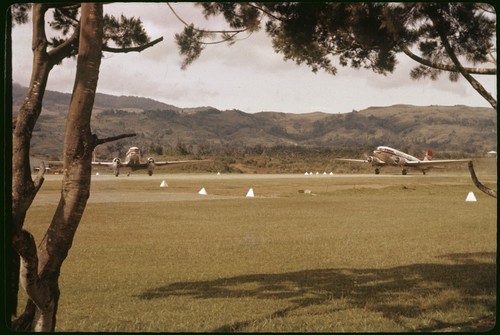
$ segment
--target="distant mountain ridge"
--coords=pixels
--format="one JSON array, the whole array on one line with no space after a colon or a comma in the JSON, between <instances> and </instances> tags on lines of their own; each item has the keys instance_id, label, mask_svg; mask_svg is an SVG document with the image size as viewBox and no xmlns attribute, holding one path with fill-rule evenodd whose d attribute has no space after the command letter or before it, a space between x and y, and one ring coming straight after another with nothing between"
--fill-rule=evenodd
<instances>
[{"instance_id":1,"label":"distant mountain ridge","mask_svg":"<svg viewBox=\"0 0 500 335\"><path fill-rule=\"evenodd\" d=\"M107 137L125 133L135 132L138 136L120 141L121 146L135 145L148 148L154 145L162 147L174 146L181 142L185 145L196 147L210 146L265 147L281 145L288 146L340 148L364 148L385 145L446 151L485 152L497 149L497 120L495 110L491 108L461 106L426 106L398 105L383 107L374 107L343 114L330 114L319 112L299 114L279 112L246 113L235 109L222 111L211 107L181 108L143 97L117 96L98 93L95 100L92 122L93 131L100 137ZM43 111L35 127L32 154L45 156L62 152L62 142L65 126L65 119L71 95L47 90L44 97ZM19 85L13 85L13 114L17 111L24 98L27 89Z\"/></svg>"},{"instance_id":2,"label":"distant mountain ridge","mask_svg":"<svg viewBox=\"0 0 500 335\"><path fill-rule=\"evenodd\" d=\"M148 98L131 96L117 96L100 93L96 93L94 106L99 106L102 108L127 108L134 109L132 108L143 109L163 109L180 110L180 108ZM71 94L47 90L44 96L44 106L61 105L68 106L71 98ZM27 91L27 88L17 84L13 84L13 88L14 106L16 106L16 102L21 104Z\"/></svg>"}]
</instances>

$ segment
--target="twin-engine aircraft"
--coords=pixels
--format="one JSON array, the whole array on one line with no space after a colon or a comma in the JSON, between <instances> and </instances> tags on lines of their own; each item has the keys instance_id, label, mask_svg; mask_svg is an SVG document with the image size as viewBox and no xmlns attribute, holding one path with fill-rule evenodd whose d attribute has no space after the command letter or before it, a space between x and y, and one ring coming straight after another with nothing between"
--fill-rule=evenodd
<instances>
[{"instance_id":1,"label":"twin-engine aircraft","mask_svg":"<svg viewBox=\"0 0 500 335\"><path fill-rule=\"evenodd\" d=\"M375 167L375 174L379 174L381 167L389 165L390 166L397 166L402 167L402 174L407 175L407 168L419 169L425 175L429 169L442 167L442 165L451 164L467 163L470 160L432 160L432 150L427 151L424 158L420 159L400 151L387 146L380 146L375 150L373 152L373 156L368 156L366 160L350 159L336 159L340 161L358 162L369 163Z\"/></svg>"},{"instance_id":2,"label":"twin-engine aircraft","mask_svg":"<svg viewBox=\"0 0 500 335\"><path fill-rule=\"evenodd\" d=\"M155 162L154 158L149 157L145 163L141 163L141 150L137 147L130 147L126 154L125 162L122 162L120 158L115 158L110 162L103 162L93 161L91 165L106 166L112 168L115 176L119 176L120 172L120 168L129 168L133 171L144 169L147 169L149 177L153 175L153 171L156 166L175 164L188 164L195 163L210 162L210 160L195 160L173 161L167 161Z\"/></svg>"}]
</instances>

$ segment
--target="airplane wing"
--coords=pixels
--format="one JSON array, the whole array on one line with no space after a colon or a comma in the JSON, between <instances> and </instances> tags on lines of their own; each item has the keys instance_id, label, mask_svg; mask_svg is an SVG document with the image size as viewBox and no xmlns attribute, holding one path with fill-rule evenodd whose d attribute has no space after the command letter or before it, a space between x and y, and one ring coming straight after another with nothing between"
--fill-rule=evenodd
<instances>
[{"instance_id":1,"label":"airplane wing","mask_svg":"<svg viewBox=\"0 0 500 335\"><path fill-rule=\"evenodd\" d=\"M358 159L335 159L338 161L343 161L361 163L369 163L373 166L384 166L388 164L384 161L378 158L373 156L369 156L368 158L364 160Z\"/></svg>"},{"instance_id":2,"label":"airplane wing","mask_svg":"<svg viewBox=\"0 0 500 335\"><path fill-rule=\"evenodd\" d=\"M179 164L183 164L200 163L213 162L213 160L184 160L182 161L166 161L154 162L155 166L162 165ZM147 162L143 165L147 166Z\"/></svg>"},{"instance_id":3,"label":"airplane wing","mask_svg":"<svg viewBox=\"0 0 500 335\"><path fill-rule=\"evenodd\" d=\"M406 161L405 165L411 167L436 167L449 164L454 164L467 163L471 160L462 159L464 160L434 160L414 161Z\"/></svg>"},{"instance_id":4,"label":"airplane wing","mask_svg":"<svg viewBox=\"0 0 500 335\"><path fill-rule=\"evenodd\" d=\"M371 161L366 160L354 159L334 159L337 161L341 161L356 162L364 163L368 163Z\"/></svg>"},{"instance_id":5,"label":"airplane wing","mask_svg":"<svg viewBox=\"0 0 500 335\"><path fill-rule=\"evenodd\" d=\"M94 161L93 160L92 165L105 166L112 166L114 162L106 162Z\"/></svg>"}]
</instances>

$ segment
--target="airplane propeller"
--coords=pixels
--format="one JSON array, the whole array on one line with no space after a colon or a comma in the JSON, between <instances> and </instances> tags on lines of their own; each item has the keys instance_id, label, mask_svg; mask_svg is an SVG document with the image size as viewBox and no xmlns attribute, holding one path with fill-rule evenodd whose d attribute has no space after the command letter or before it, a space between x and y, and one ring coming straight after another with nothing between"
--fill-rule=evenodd
<instances>
[{"instance_id":1,"label":"airplane propeller","mask_svg":"<svg viewBox=\"0 0 500 335\"><path fill-rule=\"evenodd\" d=\"M155 168L155 162L154 158L150 157L147 159L147 163L148 175L151 176L152 176L154 168Z\"/></svg>"},{"instance_id":2,"label":"airplane propeller","mask_svg":"<svg viewBox=\"0 0 500 335\"><path fill-rule=\"evenodd\" d=\"M364 153L365 160L369 163L372 163L373 161L373 156L370 155L366 153Z\"/></svg>"}]
</instances>

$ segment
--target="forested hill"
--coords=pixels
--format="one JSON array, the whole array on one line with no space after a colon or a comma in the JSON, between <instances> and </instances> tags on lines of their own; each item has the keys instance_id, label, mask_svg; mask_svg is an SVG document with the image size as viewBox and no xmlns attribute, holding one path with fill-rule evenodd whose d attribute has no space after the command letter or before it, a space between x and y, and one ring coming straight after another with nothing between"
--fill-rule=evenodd
<instances>
[{"instance_id":1,"label":"forested hill","mask_svg":"<svg viewBox=\"0 0 500 335\"><path fill-rule=\"evenodd\" d=\"M409 149L426 149L483 154L497 148L497 123L496 112L491 108L460 106L427 106L397 105L385 107L373 107L344 114L310 113L298 114L279 112L263 112L251 114L236 110L220 110L210 107L184 108L177 107L146 98L97 94L95 104L92 123L93 131L100 137L107 137L130 132L138 133L136 137L122 140L100 149L101 154L120 152L132 144L158 154L166 153L172 148L209 152L215 148L228 147L248 148L280 146L303 147L316 147L338 149L372 148L380 144ZM61 154L66 116L71 94L47 91L44 98L43 111L35 129L32 147L33 155L45 157L57 157ZM17 111L23 100L26 89L16 84L13 89L13 114Z\"/></svg>"}]
</instances>

